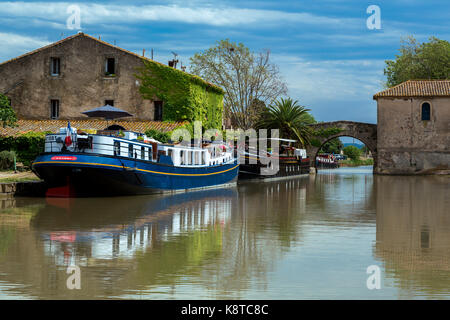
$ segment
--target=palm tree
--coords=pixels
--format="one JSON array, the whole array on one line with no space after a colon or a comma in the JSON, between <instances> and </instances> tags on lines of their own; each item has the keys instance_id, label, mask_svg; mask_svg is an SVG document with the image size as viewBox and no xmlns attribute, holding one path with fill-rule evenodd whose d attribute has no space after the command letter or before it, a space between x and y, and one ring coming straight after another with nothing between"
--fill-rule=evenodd
<instances>
[{"instance_id":1,"label":"palm tree","mask_svg":"<svg viewBox=\"0 0 450 320\"><path fill-rule=\"evenodd\" d=\"M298 101L294 101L290 98L285 99L281 98L281 100L276 101L274 105L269 106L263 114L258 124L258 128L273 129L279 129L281 138L297 139L303 147L310 144L310 138L311 132L308 125L311 124L311 115L307 112L311 110L298 104Z\"/></svg>"}]
</instances>

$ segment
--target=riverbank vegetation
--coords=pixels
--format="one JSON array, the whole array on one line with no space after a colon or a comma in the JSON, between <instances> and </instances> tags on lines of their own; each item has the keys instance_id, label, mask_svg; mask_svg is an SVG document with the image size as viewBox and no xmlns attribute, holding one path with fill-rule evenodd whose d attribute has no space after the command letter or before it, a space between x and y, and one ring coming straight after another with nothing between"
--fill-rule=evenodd
<instances>
[{"instance_id":1,"label":"riverbank vegetation","mask_svg":"<svg viewBox=\"0 0 450 320\"><path fill-rule=\"evenodd\" d=\"M373 158L362 157L363 153L363 149L352 145L350 145L343 148L343 153L349 158L345 160L340 160L339 162L341 166L360 166L371 165L375 164Z\"/></svg>"},{"instance_id":2,"label":"riverbank vegetation","mask_svg":"<svg viewBox=\"0 0 450 320\"><path fill-rule=\"evenodd\" d=\"M374 163L374 162L373 158L364 158L366 159L361 158L359 159L352 159L340 160L339 163L341 166L346 167L346 166L351 167L362 166L373 165Z\"/></svg>"},{"instance_id":3,"label":"riverbank vegetation","mask_svg":"<svg viewBox=\"0 0 450 320\"><path fill-rule=\"evenodd\" d=\"M0 172L0 183L6 183L25 182L36 181L40 181L40 180L32 171L16 172L10 170L8 171L4 171Z\"/></svg>"},{"instance_id":4,"label":"riverbank vegetation","mask_svg":"<svg viewBox=\"0 0 450 320\"><path fill-rule=\"evenodd\" d=\"M29 132L18 136L12 137L13 136L0 137L0 150L9 151L14 151L17 156L16 161L23 163L24 166L29 167L31 163L36 157L39 153L43 152L45 143L45 135L50 132Z\"/></svg>"},{"instance_id":5,"label":"riverbank vegetation","mask_svg":"<svg viewBox=\"0 0 450 320\"><path fill-rule=\"evenodd\" d=\"M14 167L14 163L16 159L16 154L14 151L10 151L4 150L0 152L0 170L6 170L13 169Z\"/></svg>"},{"instance_id":6,"label":"riverbank vegetation","mask_svg":"<svg viewBox=\"0 0 450 320\"><path fill-rule=\"evenodd\" d=\"M344 148L343 149L343 153L350 159L355 161L360 159L360 157L362 153L361 149L358 148L358 147L351 145Z\"/></svg>"}]
</instances>

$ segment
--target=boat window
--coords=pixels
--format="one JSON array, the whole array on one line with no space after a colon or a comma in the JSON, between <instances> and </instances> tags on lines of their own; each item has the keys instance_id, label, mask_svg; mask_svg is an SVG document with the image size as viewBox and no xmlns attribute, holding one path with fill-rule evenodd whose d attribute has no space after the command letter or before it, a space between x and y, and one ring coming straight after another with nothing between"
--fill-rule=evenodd
<instances>
[{"instance_id":1,"label":"boat window","mask_svg":"<svg viewBox=\"0 0 450 320\"><path fill-rule=\"evenodd\" d=\"M131 158L133 158L133 145L131 144L130 143L128 147L129 151L129 155L127 155Z\"/></svg>"},{"instance_id":2,"label":"boat window","mask_svg":"<svg viewBox=\"0 0 450 320\"><path fill-rule=\"evenodd\" d=\"M120 142L118 141L114 141L114 155L116 156L120 156Z\"/></svg>"},{"instance_id":3,"label":"boat window","mask_svg":"<svg viewBox=\"0 0 450 320\"><path fill-rule=\"evenodd\" d=\"M194 161L194 152L192 151L190 151L190 164L195 164Z\"/></svg>"},{"instance_id":4,"label":"boat window","mask_svg":"<svg viewBox=\"0 0 450 320\"><path fill-rule=\"evenodd\" d=\"M182 150L180 150L180 164L183 165L184 163L184 151Z\"/></svg>"},{"instance_id":5,"label":"boat window","mask_svg":"<svg viewBox=\"0 0 450 320\"><path fill-rule=\"evenodd\" d=\"M141 149L141 159L145 160L145 147L142 146Z\"/></svg>"},{"instance_id":6,"label":"boat window","mask_svg":"<svg viewBox=\"0 0 450 320\"><path fill-rule=\"evenodd\" d=\"M172 158L173 160L173 149L168 149L168 156Z\"/></svg>"}]
</instances>

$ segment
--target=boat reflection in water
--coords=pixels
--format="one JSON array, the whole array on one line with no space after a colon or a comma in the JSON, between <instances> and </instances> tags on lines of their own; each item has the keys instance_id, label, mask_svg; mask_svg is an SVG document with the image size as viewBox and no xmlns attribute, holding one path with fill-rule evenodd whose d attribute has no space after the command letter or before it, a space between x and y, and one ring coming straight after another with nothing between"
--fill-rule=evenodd
<instances>
[{"instance_id":1,"label":"boat reflection in water","mask_svg":"<svg viewBox=\"0 0 450 320\"><path fill-rule=\"evenodd\" d=\"M57 258L56 264L61 266L76 265L81 267L86 266L95 261L118 259L128 259L141 254L147 250L166 246L170 241L184 237L199 237L198 242L203 237L208 237L211 241L202 241L202 245L207 247L196 248L192 246L184 249L188 250L187 254L203 254L199 252L189 252L189 250L201 250L213 252L220 249L221 230L230 218L231 210L231 203L237 196L236 189L217 189L160 197L134 197L129 199L119 198L114 198L103 201L96 199L47 199L51 204L41 211L32 222L35 229L41 231L40 235L45 245L45 255ZM174 249L182 250L183 244Z\"/></svg>"},{"instance_id":2,"label":"boat reflection in water","mask_svg":"<svg viewBox=\"0 0 450 320\"><path fill-rule=\"evenodd\" d=\"M287 241L296 239L293 230L298 223L293 214L304 207L306 184L305 179L266 184L256 191L242 189L247 196L242 198L236 188L215 189L169 195L159 195L107 198L76 198L66 199L50 198L35 205L13 208L22 215L27 209L31 212L19 225L15 225L8 241L6 235L9 231L2 231L3 226L0 222L0 237L6 250L0 251L0 283L9 283L0 287L0 298L7 287L7 296L62 299L135 298L163 298L172 297L190 299L194 298L229 297L239 298L242 291L250 288L250 279L264 282L266 273L283 252L277 247L290 245ZM79 266L81 271L81 290L68 290L66 283L68 277L67 270L68 266ZM268 215L273 209L260 204L274 202L270 199L282 199L289 195L283 205L275 205L280 212L275 218ZM250 210L251 205L257 205L261 210ZM264 236L274 232L280 236ZM289 236L282 236L287 227ZM271 224L263 222L270 218ZM276 239L268 243L267 238Z\"/></svg>"}]
</instances>

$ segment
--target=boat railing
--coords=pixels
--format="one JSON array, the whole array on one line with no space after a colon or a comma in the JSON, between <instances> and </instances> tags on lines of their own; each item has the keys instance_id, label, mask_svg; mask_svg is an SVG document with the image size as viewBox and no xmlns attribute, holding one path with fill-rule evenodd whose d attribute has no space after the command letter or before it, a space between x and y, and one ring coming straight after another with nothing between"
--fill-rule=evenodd
<instances>
[{"instance_id":1,"label":"boat railing","mask_svg":"<svg viewBox=\"0 0 450 320\"><path fill-rule=\"evenodd\" d=\"M121 156L129 158L151 160L155 159L153 152L153 145L149 143L145 143L138 141L128 141L120 140L120 137L116 137L119 139L102 139L105 141L98 141L94 140L92 134L85 137L75 137L70 146L66 146L62 136L54 135L53 134L54 140L45 139L45 152L63 152L94 153L108 155ZM110 140L112 143L105 142Z\"/></svg>"},{"instance_id":2,"label":"boat railing","mask_svg":"<svg viewBox=\"0 0 450 320\"><path fill-rule=\"evenodd\" d=\"M71 152L91 154L97 154L143 160L154 161L159 161L160 155L169 156L176 166L184 166L217 165L234 161L232 153L224 152L208 148L195 149L163 145L159 148L156 144L151 142L147 143L139 140L128 140L120 137L97 135L73 135L72 143L66 147L64 135L53 134L47 136L45 144L45 152L50 153L67 153ZM210 153L207 159L204 153Z\"/></svg>"},{"instance_id":3,"label":"boat railing","mask_svg":"<svg viewBox=\"0 0 450 320\"><path fill-rule=\"evenodd\" d=\"M86 145L85 142L75 141L68 147L64 145L64 141L46 141L45 144L45 148L46 152L60 152L64 151L77 152L85 152L87 148L88 149L93 149L94 144L97 148L97 150L99 150L110 151L111 149L105 147L113 147L114 145L115 144L101 143L96 143L92 142L92 145ZM47 147L48 145L50 146L50 150L49 151Z\"/></svg>"}]
</instances>

